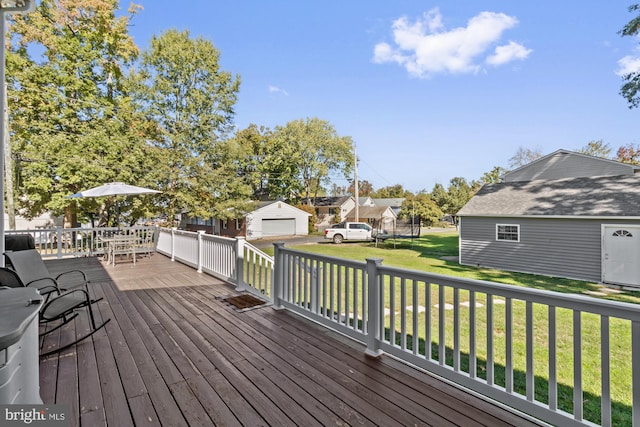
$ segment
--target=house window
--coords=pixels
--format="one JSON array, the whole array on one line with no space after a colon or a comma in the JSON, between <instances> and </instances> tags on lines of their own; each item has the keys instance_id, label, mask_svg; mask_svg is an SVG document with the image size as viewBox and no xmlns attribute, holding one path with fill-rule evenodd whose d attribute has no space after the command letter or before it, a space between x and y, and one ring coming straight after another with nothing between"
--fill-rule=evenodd
<instances>
[{"instance_id":1,"label":"house window","mask_svg":"<svg viewBox=\"0 0 640 427\"><path fill-rule=\"evenodd\" d=\"M226 230L227 228L228 230L228 221L226 220L222 220L222 229Z\"/></svg>"},{"instance_id":2,"label":"house window","mask_svg":"<svg viewBox=\"0 0 640 427\"><path fill-rule=\"evenodd\" d=\"M240 230L242 229L243 221L242 219L237 219L235 220L236 224L236 230Z\"/></svg>"},{"instance_id":3,"label":"house window","mask_svg":"<svg viewBox=\"0 0 640 427\"><path fill-rule=\"evenodd\" d=\"M519 234L519 225L509 224L496 224L496 240L501 241L513 241L518 242L520 241Z\"/></svg>"},{"instance_id":4,"label":"house window","mask_svg":"<svg viewBox=\"0 0 640 427\"><path fill-rule=\"evenodd\" d=\"M614 237L633 237L631 232L630 232L626 230L616 230L613 234Z\"/></svg>"}]
</instances>

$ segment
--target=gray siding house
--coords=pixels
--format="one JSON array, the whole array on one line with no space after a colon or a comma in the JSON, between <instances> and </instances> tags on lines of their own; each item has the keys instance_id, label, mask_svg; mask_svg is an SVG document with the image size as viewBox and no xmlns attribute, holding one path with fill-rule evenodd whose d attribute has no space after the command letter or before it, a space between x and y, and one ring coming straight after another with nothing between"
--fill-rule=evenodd
<instances>
[{"instance_id":1,"label":"gray siding house","mask_svg":"<svg viewBox=\"0 0 640 427\"><path fill-rule=\"evenodd\" d=\"M460 219L460 264L468 265L631 286L640 286L640 175L634 175L637 167L560 150L520 169L504 183L485 185L458 213ZM559 179L547 178L560 176L563 169L570 177ZM589 170L597 171L601 176L585 176ZM587 167L581 168L579 164L583 159ZM536 179L543 176L547 179Z\"/></svg>"}]
</instances>

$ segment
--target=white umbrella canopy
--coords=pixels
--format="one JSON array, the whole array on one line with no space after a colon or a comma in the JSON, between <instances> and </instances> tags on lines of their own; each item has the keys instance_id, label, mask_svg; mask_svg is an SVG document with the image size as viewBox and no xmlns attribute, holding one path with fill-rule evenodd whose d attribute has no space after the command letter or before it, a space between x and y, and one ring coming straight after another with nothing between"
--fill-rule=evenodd
<instances>
[{"instance_id":1,"label":"white umbrella canopy","mask_svg":"<svg viewBox=\"0 0 640 427\"><path fill-rule=\"evenodd\" d=\"M147 194L160 193L160 191L126 184L121 182L111 182L106 184L76 193L67 197L72 198L102 197L106 196L129 195Z\"/></svg>"},{"instance_id":2,"label":"white umbrella canopy","mask_svg":"<svg viewBox=\"0 0 640 427\"><path fill-rule=\"evenodd\" d=\"M112 182L67 196L69 198L86 198L109 197L118 196L139 195L161 193L160 191L147 188L130 185L122 182ZM116 201L116 222L119 227L120 225L120 205Z\"/></svg>"}]
</instances>

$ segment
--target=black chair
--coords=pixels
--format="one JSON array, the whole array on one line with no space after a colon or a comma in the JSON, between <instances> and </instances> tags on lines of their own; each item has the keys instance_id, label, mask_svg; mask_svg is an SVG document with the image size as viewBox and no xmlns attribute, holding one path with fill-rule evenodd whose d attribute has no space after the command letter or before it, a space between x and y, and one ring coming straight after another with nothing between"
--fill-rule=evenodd
<instances>
[{"instance_id":1,"label":"black chair","mask_svg":"<svg viewBox=\"0 0 640 427\"><path fill-rule=\"evenodd\" d=\"M65 272L53 277L47 268L39 253L34 249L23 250L5 253L5 257L11 264L12 268L17 274L24 286L37 288L42 295L46 295L54 290L63 291L81 288L88 292L88 281L84 272L80 270L72 270Z\"/></svg>"},{"instance_id":2,"label":"black chair","mask_svg":"<svg viewBox=\"0 0 640 427\"><path fill-rule=\"evenodd\" d=\"M50 351L39 354L43 357L62 351L91 336L106 325L112 319L108 319L99 325L96 322L92 307L93 302L90 298L88 291L84 289L75 289L63 292L56 286L54 290L50 290L51 285L49 285L45 304L40 309L39 317L41 325L45 325L59 320L60 323L40 334L41 338L58 329L71 321L78 316L77 309L86 308L87 313L89 320L90 331L84 335L76 338L73 342L69 343ZM0 286L17 287L24 287L25 285L15 271L7 268L0 268ZM44 338L41 341L41 350L44 343Z\"/></svg>"}]
</instances>

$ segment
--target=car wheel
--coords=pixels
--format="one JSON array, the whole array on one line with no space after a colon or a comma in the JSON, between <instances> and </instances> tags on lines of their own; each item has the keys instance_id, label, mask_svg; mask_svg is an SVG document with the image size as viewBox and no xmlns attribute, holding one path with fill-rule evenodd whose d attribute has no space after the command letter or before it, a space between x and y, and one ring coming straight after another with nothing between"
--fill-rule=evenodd
<instances>
[{"instance_id":1,"label":"car wheel","mask_svg":"<svg viewBox=\"0 0 640 427\"><path fill-rule=\"evenodd\" d=\"M333 242L336 244L341 244L343 241L343 236L339 234L335 234L333 238Z\"/></svg>"}]
</instances>

